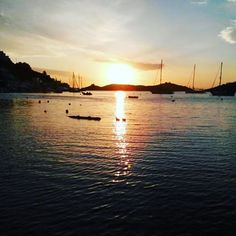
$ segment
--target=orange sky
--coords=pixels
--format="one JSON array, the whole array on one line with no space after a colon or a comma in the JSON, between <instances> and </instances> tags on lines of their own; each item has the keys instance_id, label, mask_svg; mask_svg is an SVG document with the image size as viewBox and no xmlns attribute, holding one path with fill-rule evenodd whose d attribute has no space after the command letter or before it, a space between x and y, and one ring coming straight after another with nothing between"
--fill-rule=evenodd
<instances>
[{"instance_id":1,"label":"orange sky","mask_svg":"<svg viewBox=\"0 0 236 236\"><path fill-rule=\"evenodd\" d=\"M62 81L68 82L73 73L82 75L84 87L93 83L102 86L116 81L120 83L126 81L133 84L153 85L157 74L156 65L163 59L164 63L163 76L163 82L171 82L183 85L187 85L192 73L194 64L196 64L196 71L195 88L210 88L215 78L221 61L224 62L222 83L236 81L236 75L236 20L236 1L232 0L213 1L207 0L181 0L177 1L169 0L151 1L138 0L134 1L128 0L120 0L108 1L104 0L90 1L79 0L35 1L25 0L17 1L1 0L0 5L0 41L1 49L15 61L27 62L34 68L41 68ZM120 63L127 64L131 69L126 71L114 69L114 63ZM160 83L158 78L155 83Z\"/></svg>"}]
</instances>

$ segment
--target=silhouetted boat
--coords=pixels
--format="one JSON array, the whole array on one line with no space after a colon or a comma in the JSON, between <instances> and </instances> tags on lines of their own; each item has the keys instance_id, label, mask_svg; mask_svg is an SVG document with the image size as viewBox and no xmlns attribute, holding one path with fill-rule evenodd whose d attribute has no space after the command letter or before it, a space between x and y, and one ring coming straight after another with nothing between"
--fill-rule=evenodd
<instances>
[{"instance_id":1,"label":"silhouetted boat","mask_svg":"<svg viewBox=\"0 0 236 236\"><path fill-rule=\"evenodd\" d=\"M138 96L128 96L128 98L137 99L138 99Z\"/></svg>"},{"instance_id":2,"label":"silhouetted boat","mask_svg":"<svg viewBox=\"0 0 236 236\"><path fill-rule=\"evenodd\" d=\"M191 89L187 91L185 91L185 93L190 94L202 94L206 92L203 90L195 90L194 84L195 80L196 66L196 64L194 64L193 75L192 85L192 89Z\"/></svg>"},{"instance_id":3,"label":"silhouetted boat","mask_svg":"<svg viewBox=\"0 0 236 236\"><path fill-rule=\"evenodd\" d=\"M164 87L165 85L164 83L162 87L162 72L163 64L163 60L161 60L160 75L160 83L158 88L155 88L151 90L151 93L154 94L172 94L174 93L173 90L172 90L168 88Z\"/></svg>"},{"instance_id":4,"label":"silhouetted boat","mask_svg":"<svg viewBox=\"0 0 236 236\"><path fill-rule=\"evenodd\" d=\"M72 78L72 89L71 87L69 91L74 93L75 92L80 92L80 89L77 82L74 72L73 71Z\"/></svg>"},{"instance_id":5,"label":"silhouetted boat","mask_svg":"<svg viewBox=\"0 0 236 236\"><path fill-rule=\"evenodd\" d=\"M233 89L229 89L229 88L223 85L221 85L222 79L223 63L224 62L221 62L220 69L219 84L219 86L215 88L214 88L210 91L213 97L214 96L233 96L235 95L235 91Z\"/></svg>"},{"instance_id":6,"label":"silhouetted boat","mask_svg":"<svg viewBox=\"0 0 236 236\"><path fill-rule=\"evenodd\" d=\"M88 95L89 96L93 94L90 92L82 92L83 95Z\"/></svg>"},{"instance_id":7,"label":"silhouetted boat","mask_svg":"<svg viewBox=\"0 0 236 236\"><path fill-rule=\"evenodd\" d=\"M68 116L69 118L76 119L91 120L99 121L102 119L99 117L86 116L82 116L79 115L75 116Z\"/></svg>"},{"instance_id":8,"label":"silhouetted boat","mask_svg":"<svg viewBox=\"0 0 236 236\"><path fill-rule=\"evenodd\" d=\"M171 90L165 89L161 89L159 90L153 90L151 91L153 95L154 94L173 94L175 93Z\"/></svg>"}]
</instances>

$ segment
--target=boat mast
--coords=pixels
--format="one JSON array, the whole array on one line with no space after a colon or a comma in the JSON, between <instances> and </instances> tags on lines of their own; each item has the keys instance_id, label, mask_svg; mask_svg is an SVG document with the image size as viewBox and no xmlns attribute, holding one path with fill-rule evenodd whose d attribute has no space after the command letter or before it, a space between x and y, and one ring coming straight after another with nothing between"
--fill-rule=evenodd
<instances>
[{"instance_id":1,"label":"boat mast","mask_svg":"<svg viewBox=\"0 0 236 236\"><path fill-rule=\"evenodd\" d=\"M219 85L220 87L222 80L222 72L223 66L223 62L221 62L220 72L220 76Z\"/></svg>"},{"instance_id":2,"label":"boat mast","mask_svg":"<svg viewBox=\"0 0 236 236\"><path fill-rule=\"evenodd\" d=\"M72 86L74 92L75 86L75 76L73 71L72 80Z\"/></svg>"},{"instance_id":3,"label":"boat mast","mask_svg":"<svg viewBox=\"0 0 236 236\"><path fill-rule=\"evenodd\" d=\"M196 64L194 64L193 77L193 81L192 88L194 91L194 86L195 78Z\"/></svg>"},{"instance_id":4,"label":"boat mast","mask_svg":"<svg viewBox=\"0 0 236 236\"><path fill-rule=\"evenodd\" d=\"M81 89L80 82L81 79L79 73L78 75L78 79L79 87L79 91Z\"/></svg>"},{"instance_id":5,"label":"boat mast","mask_svg":"<svg viewBox=\"0 0 236 236\"><path fill-rule=\"evenodd\" d=\"M161 62L160 75L160 84L162 84L162 70L163 64L163 60L161 58Z\"/></svg>"}]
</instances>

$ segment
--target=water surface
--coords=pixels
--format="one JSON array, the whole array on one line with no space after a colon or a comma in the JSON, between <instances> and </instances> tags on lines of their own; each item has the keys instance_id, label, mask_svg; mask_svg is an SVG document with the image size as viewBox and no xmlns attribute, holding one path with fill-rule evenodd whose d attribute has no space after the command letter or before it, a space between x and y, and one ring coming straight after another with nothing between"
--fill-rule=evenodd
<instances>
[{"instance_id":1,"label":"water surface","mask_svg":"<svg viewBox=\"0 0 236 236\"><path fill-rule=\"evenodd\" d=\"M236 97L230 97L222 99L208 95L188 95L181 93L171 95L153 95L149 93L94 92L93 96L82 96L78 94L0 94L0 210L0 235L170 235L205 235L210 234L235 235L236 208ZM67 117L66 108L71 115L101 116L101 121L74 120ZM128 99L127 95L138 95L140 99ZM122 123L122 117L127 120Z\"/></svg>"}]
</instances>

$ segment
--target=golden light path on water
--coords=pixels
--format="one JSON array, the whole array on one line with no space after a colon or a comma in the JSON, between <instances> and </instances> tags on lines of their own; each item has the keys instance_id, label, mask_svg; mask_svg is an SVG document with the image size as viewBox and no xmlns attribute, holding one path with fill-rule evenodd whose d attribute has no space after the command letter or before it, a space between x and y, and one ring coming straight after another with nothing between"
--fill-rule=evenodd
<instances>
[{"instance_id":1,"label":"golden light path on water","mask_svg":"<svg viewBox=\"0 0 236 236\"><path fill-rule=\"evenodd\" d=\"M119 163L119 167L115 174L116 177L127 176L130 172L132 166L131 163L127 149L128 144L126 140L127 126L127 122L125 116L125 96L126 96L125 92L121 91L117 91L115 94L116 98L116 106L115 115L116 119L114 121L114 132L116 136L116 141L117 139L116 145L118 149ZM123 179L116 179L112 181L115 182L121 182L125 180Z\"/></svg>"}]
</instances>

